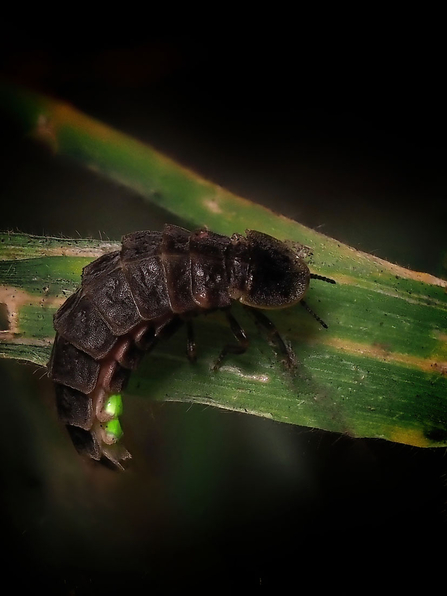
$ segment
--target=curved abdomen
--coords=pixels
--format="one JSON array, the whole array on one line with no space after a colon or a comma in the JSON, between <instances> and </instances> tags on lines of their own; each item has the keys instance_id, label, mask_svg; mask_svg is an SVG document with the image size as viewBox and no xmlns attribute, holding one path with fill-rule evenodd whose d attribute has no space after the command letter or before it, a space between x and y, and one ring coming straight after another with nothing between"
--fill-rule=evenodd
<instances>
[{"instance_id":1,"label":"curved abdomen","mask_svg":"<svg viewBox=\"0 0 447 596\"><path fill-rule=\"evenodd\" d=\"M121 391L125 385L132 369L136 368L144 352L153 347L159 338L180 319L198 314L204 310L227 307L231 304L229 255L231 239L203 230L192 233L176 226L165 226L163 233L146 231L133 233L124 237L121 250L104 255L84 268L81 287L63 305L55 314L54 325L57 333L49 366L49 376L55 381L58 411L62 421L66 424L77 450L97 460L105 457L120 467L131 455L107 432L107 423L115 416L106 409L107 397Z\"/></svg>"}]
</instances>

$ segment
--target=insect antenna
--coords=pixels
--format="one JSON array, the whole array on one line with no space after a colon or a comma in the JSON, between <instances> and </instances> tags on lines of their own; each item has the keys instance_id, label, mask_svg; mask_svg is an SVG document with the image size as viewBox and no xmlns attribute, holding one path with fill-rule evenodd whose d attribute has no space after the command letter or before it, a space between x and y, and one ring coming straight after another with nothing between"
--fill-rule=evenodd
<instances>
[{"instance_id":1,"label":"insect antenna","mask_svg":"<svg viewBox=\"0 0 447 596\"><path fill-rule=\"evenodd\" d=\"M315 279L329 283L334 284L336 284L336 281L330 278L316 274L311 273L310 276L311 279Z\"/></svg>"},{"instance_id":2,"label":"insect antenna","mask_svg":"<svg viewBox=\"0 0 447 596\"><path fill-rule=\"evenodd\" d=\"M307 312L311 315L320 323L323 328L327 329L328 325L311 309L305 301L301 300L300 304L305 308Z\"/></svg>"}]
</instances>

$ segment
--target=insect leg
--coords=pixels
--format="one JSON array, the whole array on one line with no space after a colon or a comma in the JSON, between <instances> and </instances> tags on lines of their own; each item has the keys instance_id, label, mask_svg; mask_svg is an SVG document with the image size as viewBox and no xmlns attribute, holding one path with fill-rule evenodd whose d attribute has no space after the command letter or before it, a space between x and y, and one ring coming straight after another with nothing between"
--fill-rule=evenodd
<instances>
[{"instance_id":1,"label":"insect leg","mask_svg":"<svg viewBox=\"0 0 447 596\"><path fill-rule=\"evenodd\" d=\"M224 311L233 334L239 343L237 344L226 344L218 358L214 363L213 370L216 371L221 367L223 361L227 354L243 354L247 350L249 343L247 336L244 330L233 316L228 308L224 310Z\"/></svg>"},{"instance_id":2,"label":"insect leg","mask_svg":"<svg viewBox=\"0 0 447 596\"><path fill-rule=\"evenodd\" d=\"M292 349L286 345L275 326L269 318L257 309L251 307L245 306L246 310L253 316L258 327L259 328L267 333L268 342L283 359L287 368L290 369L294 368L296 364L296 357Z\"/></svg>"},{"instance_id":3,"label":"insect leg","mask_svg":"<svg viewBox=\"0 0 447 596\"><path fill-rule=\"evenodd\" d=\"M185 321L181 318L177 316L173 316L160 324L156 325L154 335L156 341L161 340L166 340L176 333L179 328L183 325Z\"/></svg>"},{"instance_id":4,"label":"insect leg","mask_svg":"<svg viewBox=\"0 0 447 596\"><path fill-rule=\"evenodd\" d=\"M196 362L196 347L194 335L194 330L192 320L186 320L187 332L187 355L190 362Z\"/></svg>"},{"instance_id":5,"label":"insect leg","mask_svg":"<svg viewBox=\"0 0 447 596\"><path fill-rule=\"evenodd\" d=\"M301 300L300 304L305 308L307 312L311 315L320 323L323 328L327 329L328 325L310 308L304 300Z\"/></svg>"}]
</instances>

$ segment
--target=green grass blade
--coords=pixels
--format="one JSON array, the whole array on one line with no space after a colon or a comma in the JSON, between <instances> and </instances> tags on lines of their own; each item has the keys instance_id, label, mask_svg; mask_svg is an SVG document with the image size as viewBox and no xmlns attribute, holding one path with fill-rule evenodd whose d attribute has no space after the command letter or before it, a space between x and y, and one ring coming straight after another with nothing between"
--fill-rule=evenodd
<instances>
[{"instance_id":1,"label":"green grass blade","mask_svg":"<svg viewBox=\"0 0 447 596\"><path fill-rule=\"evenodd\" d=\"M182 218L193 227L204 224L221 233L243 232L246 227L304 243L312 248L311 270L338 280L336 286L313 281L306 301L330 326L325 331L300 307L272 313L272 319L298 355L299 365L296 376L286 373L252 323L236 308L236 315L247 328L251 338L250 352L240 357L229 358L219 373L209 371L229 333L220 317L214 314L198 320L199 363L192 367L184 356L184 336L180 333L147 358L130 383L128 392L158 399L187 400L250 413L282 421L347 433L353 436L379 437L420 446L445 446L447 442L447 283L428 274L413 272L351 248L234 195L188 171L151 148L88 117L60 102L8 88L3 97L30 133L49 144L55 151L74 157L86 165L137 190L149 200ZM0 355L45 364L52 339L51 315L78 284L82 267L91 259L115 247L114 243L49 239L4 233L0 240L0 303L7 306L7 328L0 332Z\"/></svg>"}]
</instances>

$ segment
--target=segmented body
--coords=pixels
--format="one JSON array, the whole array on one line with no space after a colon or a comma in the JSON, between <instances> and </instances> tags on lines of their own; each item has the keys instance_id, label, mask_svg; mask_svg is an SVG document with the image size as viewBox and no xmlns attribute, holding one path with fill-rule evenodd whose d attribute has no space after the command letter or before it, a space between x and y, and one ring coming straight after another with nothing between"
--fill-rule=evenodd
<instances>
[{"instance_id":1,"label":"segmented body","mask_svg":"<svg viewBox=\"0 0 447 596\"><path fill-rule=\"evenodd\" d=\"M137 232L123 237L121 250L104 255L84 268L81 287L67 300L54 317L56 337L49 365L49 375L55 382L59 416L65 424L78 451L96 460L106 459L119 467L131 456L117 440L116 433L109 432L108 423L117 415L106 406L110 395L120 393L144 353L152 348L159 339L172 333L182 322L211 309L227 309L235 299L255 308L279 308L301 300L308 286L310 273L302 258L277 240L258 232L248 231L246 236L234 235L230 238L204 230L193 232L168 224L162 232ZM230 324L244 351L244 334L235 328L236 322L231 317Z\"/></svg>"}]
</instances>

